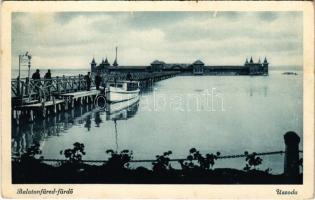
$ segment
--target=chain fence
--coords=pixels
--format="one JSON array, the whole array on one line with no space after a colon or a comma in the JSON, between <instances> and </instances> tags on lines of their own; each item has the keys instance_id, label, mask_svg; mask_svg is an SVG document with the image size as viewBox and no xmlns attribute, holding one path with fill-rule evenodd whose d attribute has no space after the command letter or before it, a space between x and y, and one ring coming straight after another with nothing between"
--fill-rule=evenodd
<instances>
[{"instance_id":1,"label":"chain fence","mask_svg":"<svg viewBox=\"0 0 315 200\"><path fill-rule=\"evenodd\" d=\"M217 156L217 159L226 159L241 158L251 154L237 154L235 155L231 155ZM263 156L280 154L284 154L286 152L284 151L272 151L270 152L264 152L256 153L256 156ZM131 160L128 162L133 163L139 163L150 162L154 162L157 160L149 159L144 159L142 160ZM40 159L41 161L46 162L65 162L68 160L64 159ZM83 163L105 163L108 161L106 160L82 160ZM171 162L175 162L186 161L189 159L185 158L181 158L177 159L172 159L168 160ZM15 161L19 161L20 159L20 157L12 157L12 160ZM303 151L299 151L299 153L303 153ZM198 159L194 159L192 160L196 160Z\"/></svg>"}]
</instances>

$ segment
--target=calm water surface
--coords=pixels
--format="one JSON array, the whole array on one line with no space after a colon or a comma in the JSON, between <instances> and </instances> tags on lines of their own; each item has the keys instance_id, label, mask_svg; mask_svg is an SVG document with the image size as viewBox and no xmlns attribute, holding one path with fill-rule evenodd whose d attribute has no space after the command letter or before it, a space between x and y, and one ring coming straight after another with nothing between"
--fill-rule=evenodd
<instances>
[{"instance_id":1,"label":"calm water surface","mask_svg":"<svg viewBox=\"0 0 315 200\"><path fill-rule=\"evenodd\" d=\"M203 153L213 153L219 151L223 155L242 154L246 151L253 152L260 152L284 150L283 134L288 131L296 131L301 137L303 133L302 113L303 109L303 86L301 73L297 76L282 75L280 71L272 71L269 76L259 76L255 77L245 76L180 76L156 83L153 89L142 94L139 102L130 109L111 115L88 106L55 116L46 120L13 128L12 151L16 153L23 151L32 144L33 140L39 140L41 144L44 158L64 158L60 151L71 147L74 142L84 143L87 154L83 159L107 159L108 157L105 152L107 149L122 150L126 149L133 150L134 159L154 159L156 154L161 154L168 150L172 150L171 158L183 158L187 156L190 148L195 147ZM279 155L263 156L263 165L259 166L262 169L271 168L273 173L281 173L283 169L283 156ZM214 167L228 167L243 168L245 164L245 158L235 159L218 160ZM149 162L145 166L152 167ZM303 140L299 146L302 149Z\"/></svg>"}]
</instances>

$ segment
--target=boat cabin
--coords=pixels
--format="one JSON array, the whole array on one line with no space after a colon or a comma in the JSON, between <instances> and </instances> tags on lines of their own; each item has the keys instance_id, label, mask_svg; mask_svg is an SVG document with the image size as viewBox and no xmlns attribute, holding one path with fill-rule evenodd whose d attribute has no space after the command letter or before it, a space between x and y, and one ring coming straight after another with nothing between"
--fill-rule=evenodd
<instances>
[{"instance_id":1,"label":"boat cabin","mask_svg":"<svg viewBox=\"0 0 315 200\"><path fill-rule=\"evenodd\" d=\"M121 89L125 91L133 91L139 89L139 82L137 81L119 81L115 82L108 82L107 85L108 89L110 87L118 88Z\"/></svg>"}]
</instances>

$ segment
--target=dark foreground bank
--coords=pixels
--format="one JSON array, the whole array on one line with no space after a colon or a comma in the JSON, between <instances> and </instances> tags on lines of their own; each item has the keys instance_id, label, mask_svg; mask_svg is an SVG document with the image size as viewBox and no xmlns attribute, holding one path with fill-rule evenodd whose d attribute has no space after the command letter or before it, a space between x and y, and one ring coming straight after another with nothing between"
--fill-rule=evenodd
<instances>
[{"instance_id":1,"label":"dark foreground bank","mask_svg":"<svg viewBox=\"0 0 315 200\"><path fill-rule=\"evenodd\" d=\"M230 157L245 157L245 165L242 170L227 168L213 168L217 159L227 158L229 156L221 156L220 152L203 154L195 148L190 148L188 156L184 159L170 159L171 151L167 151L160 155L156 155L156 160L146 161L152 163L152 169L148 169L144 167L139 167L134 169L130 167L130 162L135 162L133 159L133 152L129 150L124 150L119 152L110 149L105 152L111 156L100 165L93 165L89 164L81 158L86 154L84 144L76 142L73 147L59 152L65 156L65 160L57 160L57 165L50 165L46 163L44 158L39 156L41 152L39 143L35 143L23 154L19 157L12 160L12 183L100 183L114 183L121 184L125 183L144 184L246 184L303 184L303 175L298 168L303 167L303 159L299 157L298 142L291 142L299 139L294 132L287 132L285 136L287 146L284 169L284 173L279 175L269 173L273 169L259 170L258 166L262 164L263 160L259 155L275 154L280 152L258 153L249 153L245 150L244 155L235 155ZM171 164L172 160L180 163L181 169L174 169Z\"/></svg>"},{"instance_id":2,"label":"dark foreground bank","mask_svg":"<svg viewBox=\"0 0 315 200\"><path fill-rule=\"evenodd\" d=\"M56 167L42 163L32 163L24 164L20 162L12 161L12 179L15 184L22 183L110 183L115 184L122 183L145 184L217 184L302 184L303 180L303 175L301 174L295 177L290 177L282 175L272 175L265 171L254 170L246 171L225 168L221 168L210 170L194 169L184 170L172 169L161 171L150 170L143 167L139 167L135 169L114 169L109 166L99 166L83 164L79 166L74 166L70 164L66 164Z\"/></svg>"}]
</instances>

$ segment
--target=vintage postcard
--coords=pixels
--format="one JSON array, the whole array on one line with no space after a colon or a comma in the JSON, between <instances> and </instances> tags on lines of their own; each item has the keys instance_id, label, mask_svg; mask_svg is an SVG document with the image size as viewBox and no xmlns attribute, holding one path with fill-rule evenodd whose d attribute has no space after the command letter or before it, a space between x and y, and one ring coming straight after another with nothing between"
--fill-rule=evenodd
<instances>
[{"instance_id":1,"label":"vintage postcard","mask_svg":"<svg viewBox=\"0 0 315 200\"><path fill-rule=\"evenodd\" d=\"M106 2L53 2L2 2L1 23L1 157L2 197L7 198L101 198L230 198L306 199L314 197L314 18L313 4L309 2Z\"/></svg>"}]
</instances>

